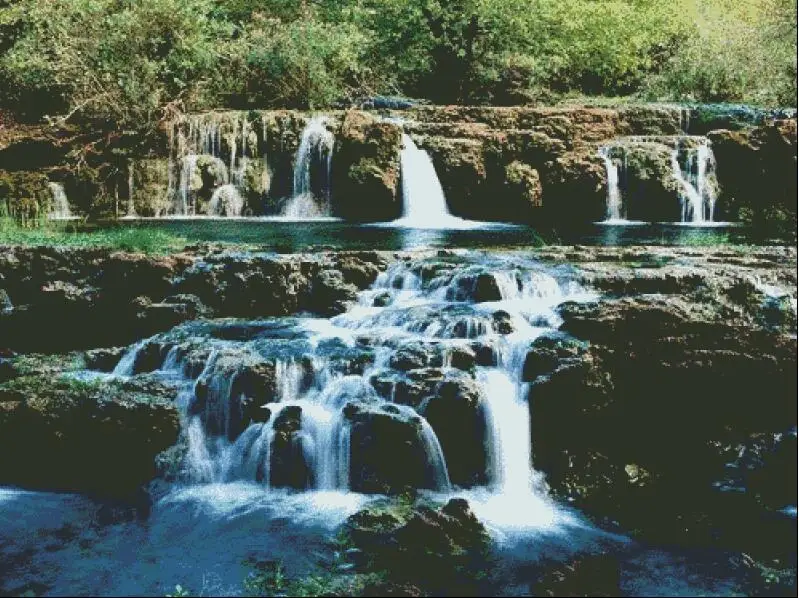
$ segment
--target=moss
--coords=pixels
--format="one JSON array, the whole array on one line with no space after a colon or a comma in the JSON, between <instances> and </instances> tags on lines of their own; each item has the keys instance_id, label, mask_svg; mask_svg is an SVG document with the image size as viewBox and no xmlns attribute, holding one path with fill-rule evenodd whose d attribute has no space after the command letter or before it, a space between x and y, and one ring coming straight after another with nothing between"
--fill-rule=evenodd
<instances>
[{"instance_id":1,"label":"moss","mask_svg":"<svg viewBox=\"0 0 799 598\"><path fill-rule=\"evenodd\" d=\"M162 387L140 387L134 382L85 382L62 376L40 375L24 375L0 385L0 450L5 454L15 453L16 458L0 461L0 477L4 482L35 488L81 491L122 498L130 495L156 474L154 455L174 444L178 437L179 416L172 402L173 390Z\"/></svg>"},{"instance_id":2,"label":"moss","mask_svg":"<svg viewBox=\"0 0 799 598\"><path fill-rule=\"evenodd\" d=\"M399 182L400 128L395 124L376 121L370 114L359 111L349 111L345 115L337 132L333 177L334 213L347 219L364 221L389 220L399 216L400 210L397 194Z\"/></svg>"},{"instance_id":3,"label":"moss","mask_svg":"<svg viewBox=\"0 0 799 598\"><path fill-rule=\"evenodd\" d=\"M153 216L164 215L169 207L167 194L169 167L168 160L160 158L149 158L132 161L130 165L132 181L133 202L136 216ZM121 215L128 215L129 206L120 206Z\"/></svg>"}]
</instances>

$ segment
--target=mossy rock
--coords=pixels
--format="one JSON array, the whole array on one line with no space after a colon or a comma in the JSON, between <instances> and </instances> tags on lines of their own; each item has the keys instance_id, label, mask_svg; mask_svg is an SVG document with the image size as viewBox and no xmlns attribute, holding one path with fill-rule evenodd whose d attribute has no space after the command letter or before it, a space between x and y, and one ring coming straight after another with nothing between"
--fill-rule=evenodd
<instances>
[{"instance_id":1,"label":"mossy rock","mask_svg":"<svg viewBox=\"0 0 799 598\"><path fill-rule=\"evenodd\" d=\"M87 383L68 378L36 375L26 375L0 385L0 450L6 455L16 455L0 461L0 482L26 487L84 492L123 499L132 495L156 474L154 457L177 441L180 426L177 409L172 402L175 390L164 387L140 389L134 382Z\"/></svg>"},{"instance_id":2,"label":"mossy rock","mask_svg":"<svg viewBox=\"0 0 799 598\"><path fill-rule=\"evenodd\" d=\"M336 132L335 158L333 162L333 210L335 215L354 221L371 221L390 220L399 216L401 211L398 195L400 168L399 164L401 131L396 124L378 121L366 112L350 111L345 114L340 127Z\"/></svg>"}]
</instances>

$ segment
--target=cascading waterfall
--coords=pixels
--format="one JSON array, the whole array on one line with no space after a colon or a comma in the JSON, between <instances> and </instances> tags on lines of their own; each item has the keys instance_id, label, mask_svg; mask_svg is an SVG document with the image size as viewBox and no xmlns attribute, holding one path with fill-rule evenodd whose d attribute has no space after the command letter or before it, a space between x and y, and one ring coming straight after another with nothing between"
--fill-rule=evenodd
<instances>
[{"instance_id":1,"label":"cascading waterfall","mask_svg":"<svg viewBox=\"0 0 799 598\"><path fill-rule=\"evenodd\" d=\"M244 206L244 200L236 186L232 184L228 184L219 187L215 190L209 202L208 209L208 215L235 217L241 217Z\"/></svg>"},{"instance_id":2,"label":"cascading waterfall","mask_svg":"<svg viewBox=\"0 0 799 598\"><path fill-rule=\"evenodd\" d=\"M455 229L470 228L478 224L452 215L449 211L445 195L431 158L425 150L418 148L409 135L402 133L401 176L403 207L402 217L392 222L391 225L423 229Z\"/></svg>"},{"instance_id":3,"label":"cascading waterfall","mask_svg":"<svg viewBox=\"0 0 799 598\"><path fill-rule=\"evenodd\" d=\"M132 165L129 167L128 176L128 193L127 212L124 217L133 219L137 217L135 205L134 182L134 171Z\"/></svg>"},{"instance_id":4,"label":"cascading waterfall","mask_svg":"<svg viewBox=\"0 0 799 598\"><path fill-rule=\"evenodd\" d=\"M533 509L552 511L541 479L532 468L528 385L522 382L522 369L531 342L545 332L555 330L561 321L553 309L565 299L591 298L578 284L528 261L521 267L515 263L477 264L456 270L442 269L434 276L423 275L425 263L399 263L385 271L350 310L328 321L313 319L301 320L298 326L308 343L301 353L291 357L279 350L272 358L260 342L211 340L210 354L206 345L205 368L194 378L187 378L179 402L185 410L185 436L188 442L187 469L194 484L246 481L261 483L265 488L288 486L298 489L347 491L352 485L354 463L362 461L363 432L354 441L355 425L385 417L415 431L414 449L422 455L417 472L420 486L448 494L454 490L447 466L447 447L441 444L436 427L446 424L426 420L426 407L395 403L396 387L389 394L379 393L373 381L390 369L395 350L419 342L441 349L442 355L478 343L491 348L493 365L476 365L473 378L481 391L481 409L485 422L486 488L464 491L482 505L482 516L502 518L511 505L506 501L534 501ZM244 415L252 392L239 378L242 364L262 367L272 362L274 384L271 399L254 414ZM356 374L323 351L332 343L354 350L364 342L374 344L372 362ZM162 352L161 374L188 371L183 362L188 352L175 346ZM152 353L151 338L129 349L113 374L131 376L140 351ZM491 299L477 296L484 276L491 276L496 288ZM446 375L459 372L445 356L441 364ZM497 313L507 320L507 330L496 328Z\"/></svg>"},{"instance_id":5,"label":"cascading waterfall","mask_svg":"<svg viewBox=\"0 0 799 598\"><path fill-rule=\"evenodd\" d=\"M657 155L659 151L668 152L672 180L677 187L677 197L680 209L680 223L696 225L709 224L714 222L717 191L715 175L715 159L710 142L707 137L684 135L680 136L636 136L619 139L612 143L599 148L599 155L603 160L607 176L606 217L603 224L628 224L624 195L624 185L628 176L627 167L628 155L640 151L646 159L648 154Z\"/></svg>"},{"instance_id":6,"label":"cascading waterfall","mask_svg":"<svg viewBox=\"0 0 799 598\"><path fill-rule=\"evenodd\" d=\"M604 146L599 149L599 154L602 158L605 164L607 180L607 199L606 218L605 222L612 223L624 221L622 197L619 181L619 166L611 159L611 146Z\"/></svg>"},{"instance_id":7,"label":"cascading waterfall","mask_svg":"<svg viewBox=\"0 0 799 598\"><path fill-rule=\"evenodd\" d=\"M203 215L237 217L243 214L245 203L244 197L251 163L258 150L257 144L249 138L254 134L246 114L234 113L207 113L187 116L173 124L170 130L170 150L168 192L170 200L170 215L192 217ZM267 167L264 162L257 171L266 173Z\"/></svg>"},{"instance_id":8,"label":"cascading waterfall","mask_svg":"<svg viewBox=\"0 0 799 598\"><path fill-rule=\"evenodd\" d=\"M701 224L713 222L717 192L710 176L715 170L715 157L710 146L710 141L701 137L695 147L690 147L685 150L685 168L681 167L679 160L680 148L675 149L672 155L672 167L674 175L680 186L681 216L681 223Z\"/></svg>"},{"instance_id":9,"label":"cascading waterfall","mask_svg":"<svg viewBox=\"0 0 799 598\"><path fill-rule=\"evenodd\" d=\"M52 208L48 218L58 220L67 220L73 218L70 208L67 196L63 184L55 182L48 182L48 188L52 197Z\"/></svg>"},{"instance_id":10,"label":"cascading waterfall","mask_svg":"<svg viewBox=\"0 0 799 598\"><path fill-rule=\"evenodd\" d=\"M332 178L332 164L335 142L335 137L327 127L327 119L321 115L309 120L302 133L300 143L295 156L293 175L293 195L284 208L283 215L292 218L315 218L329 216L331 212Z\"/></svg>"}]
</instances>

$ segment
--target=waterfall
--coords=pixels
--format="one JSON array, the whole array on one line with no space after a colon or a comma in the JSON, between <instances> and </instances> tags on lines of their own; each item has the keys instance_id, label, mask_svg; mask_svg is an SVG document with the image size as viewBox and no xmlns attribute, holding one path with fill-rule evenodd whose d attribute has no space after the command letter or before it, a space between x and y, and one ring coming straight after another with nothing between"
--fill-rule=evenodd
<instances>
[{"instance_id":1,"label":"waterfall","mask_svg":"<svg viewBox=\"0 0 799 598\"><path fill-rule=\"evenodd\" d=\"M54 182L48 182L48 188L52 197L52 208L49 217L50 219L59 220L67 220L73 218L70 208L67 196L63 184Z\"/></svg>"},{"instance_id":2,"label":"waterfall","mask_svg":"<svg viewBox=\"0 0 799 598\"><path fill-rule=\"evenodd\" d=\"M574 281L527 258L476 258L455 268L427 257L397 263L381 274L348 311L329 320L300 318L274 333L257 325L253 337L209 332L208 323L145 339L128 350L113 372L122 377L150 368L156 376L184 377L177 404L184 409L184 437L188 444L185 469L192 484L244 481L261 484L265 492L288 486L297 490L348 491L360 478L366 454L367 467L385 468L367 471L365 480L396 468L391 445L375 448L374 442L398 442L393 449L405 451L401 470L412 472L415 483L440 493L465 492L482 505L485 517L501 517L513 511L511 504L526 504L537 517L554 509L532 464L529 385L521 380L523 367L531 341L561 324L555 309L562 301L593 298ZM418 404L398 398L397 384L410 366L421 377L437 358L443 380L469 380L479 394L473 414L484 422L485 470L472 472L488 484L477 488L457 488L468 478L451 479L448 460L459 458L460 449L441 441L453 442L452 424L429 410L444 390L422 396ZM452 355L482 344L492 355L491 361L460 370ZM422 346L429 348L424 360L413 366L393 365L398 350ZM390 388L379 391L375 381L389 373ZM358 351L368 346L368 359L359 367ZM374 450L383 455L376 466L369 456ZM241 324L216 321L220 330ZM192 344L200 351L192 358Z\"/></svg>"},{"instance_id":3,"label":"waterfall","mask_svg":"<svg viewBox=\"0 0 799 598\"><path fill-rule=\"evenodd\" d=\"M207 210L209 215L216 216L241 217L244 207L244 200L235 185L227 184L219 187L215 190L209 202Z\"/></svg>"},{"instance_id":4,"label":"waterfall","mask_svg":"<svg viewBox=\"0 0 799 598\"><path fill-rule=\"evenodd\" d=\"M403 205L402 217L389 223L387 225L421 229L465 229L486 225L483 223L466 220L452 215L449 211L445 195L431 158L425 150L418 148L409 135L402 133L402 149L400 158L401 168L401 186Z\"/></svg>"},{"instance_id":5,"label":"waterfall","mask_svg":"<svg viewBox=\"0 0 799 598\"><path fill-rule=\"evenodd\" d=\"M624 221L622 196L619 184L619 166L615 163L611 157L611 146L604 146L600 148L599 153L603 160L605 165L607 178L607 199L606 218L605 222L611 223Z\"/></svg>"},{"instance_id":6,"label":"waterfall","mask_svg":"<svg viewBox=\"0 0 799 598\"><path fill-rule=\"evenodd\" d=\"M712 223L714 219L717 190L710 175L715 172L715 157L710 146L710 142L705 138L699 138L698 143L695 147L688 147L683 150L679 147L673 151L671 162L674 176L680 186L681 222L695 224ZM679 158L680 153L685 153L685 164L684 168L680 165Z\"/></svg>"},{"instance_id":7,"label":"waterfall","mask_svg":"<svg viewBox=\"0 0 799 598\"><path fill-rule=\"evenodd\" d=\"M185 116L173 123L170 129L168 181L169 215L191 217L205 215L235 217L242 215L245 203L244 199L252 180L261 181L259 189L267 187L266 180L268 169L265 158L254 160L258 153L258 137L246 114L232 112L228 113L206 113Z\"/></svg>"},{"instance_id":8,"label":"waterfall","mask_svg":"<svg viewBox=\"0 0 799 598\"><path fill-rule=\"evenodd\" d=\"M134 173L133 164L131 163L128 170L128 199L127 212L125 218L136 218L137 215L135 207L134 182Z\"/></svg>"},{"instance_id":9,"label":"waterfall","mask_svg":"<svg viewBox=\"0 0 799 598\"><path fill-rule=\"evenodd\" d=\"M284 216L307 218L330 215L331 204L332 163L335 141L335 137L327 128L327 121L325 117L318 116L311 119L302 131L300 143L295 154L293 176L293 196L284 211Z\"/></svg>"},{"instance_id":10,"label":"waterfall","mask_svg":"<svg viewBox=\"0 0 799 598\"><path fill-rule=\"evenodd\" d=\"M640 165L643 161L648 168L655 168L655 173L661 174L655 164L663 155L667 156L671 180L676 187L676 198L679 203L680 223L698 225L714 223L717 189L715 171L716 163L709 139L702 136L681 135L677 136L635 136L620 138L612 143L599 147L599 155L604 162L607 178L606 218L602 224L627 224L640 222L627 220L628 208L625 204L624 187L635 174L628 171L628 156L632 156ZM650 173L642 175L643 179L651 177Z\"/></svg>"}]
</instances>

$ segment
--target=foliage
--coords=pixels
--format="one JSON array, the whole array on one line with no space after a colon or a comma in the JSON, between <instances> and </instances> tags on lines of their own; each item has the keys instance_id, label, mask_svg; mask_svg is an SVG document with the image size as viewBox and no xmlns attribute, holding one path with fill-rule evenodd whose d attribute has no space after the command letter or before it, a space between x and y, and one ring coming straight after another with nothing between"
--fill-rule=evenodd
<instances>
[{"instance_id":1,"label":"foliage","mask_svg":"<svg viewBox=\"0 0 799 598\"><path fill-rule=\"evenodd\" d=\"M151 254L162 254L177 251L186 246L186 240L158 229L129 227L118 227L99 229L92 231L79 229L71 225L51 222L43 222L34 227L24 227L7 218L0 218L0 245L26 245L30 246L47 245L74 247L104 247L126 251L133 251Z\"/></svg>"},{"instance_id":2,"label":"foliage","mask_svg":"<svg viewBox=\"0 0 799 598\"><path fill-rule=\"evenodd\" d=\"M647 86L649 97L706 102L729 101L745 101L763 105L794 105L796 100L796 50L797 37L796 4L785 0L764 0L742 3L731 0L715 0L714 2L697 4L692 11L692 25L681 43L659 73L654 74Z\"/></svg>"},{"instance_id":3,"label":"foliage","mask_svg":"<svg viewBox=\"0 0 799 598\"><path fill-rule=\"evenodd\" d=\"M753 0L744 4L730 0L659 2L655 0L179 0L78 0L51 2L20 0L0 4L0 104L31 120L54 114L110 119L126 128L147 129L172 111L213 107L274 106L321 108L376 94L401 94L443 102L508 104L556 99L574 94L639 96L656 99L696 101L743 101L761 104L793 104L796 91L796 5L788 0Z\"/></svg>"}]
</instances>

